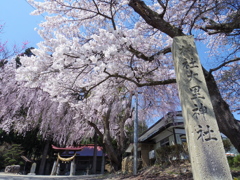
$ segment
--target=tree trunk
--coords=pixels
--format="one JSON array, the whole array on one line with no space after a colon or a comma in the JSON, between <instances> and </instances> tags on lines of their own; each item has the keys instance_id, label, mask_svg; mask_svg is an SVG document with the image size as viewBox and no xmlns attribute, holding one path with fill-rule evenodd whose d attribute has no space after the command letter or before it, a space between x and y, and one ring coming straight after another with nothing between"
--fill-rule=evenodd
<instances>
[{"instance_id":1,"label":"tree trunk","mask_svg":"<svg viewBox=\"0 0 240 180\"><path fill-rule=\"evenodd\" d=\"M45 146L44 147L44 151L43 152L41 161L38 174L41 175L45 174L44 173L45 165L48 152L50 142L51 141L47 140Z\"/></svg>"},{"instance_id":2,"label":"tree trunk","mask_svg":"<svg viewBox=\"0 0 240 180\"><path fill-rule=\"evenodd\" d=\"M205 77L208 88L215 114L218 124L220 132L227 136L236 149L240 152L240 135L239 137L240 131L240 122L235 119L231 112L229 108L229 106L223 99L218 88L215 80L212 74L210 74L203 68L204 73L206 78Z\"/></svg>"},{"instance_id":3,"label":"tree trunk","mask_svg":"<svg viewBox=\"0 0 240 180\"><path fill-rule=\"evenodd\" d=\"M120 167L120 161L118 159L117 153L114 148L112 144L112 139L109 132L110 128L109 130L109 123L107 117L104 117L103 123L104 125L104 133L102 134L99 130L95 124L89 121L88 122L89 125L93 127L94 127L94 130L95 128L97 134L100 135L103 140L103 145L105 148L107 154L112 164L114 165L116 171L117 170L118 170L119 165Z\"/></svg>"},{"instance_id":4,"label":"tree trunk","mask_svg":"<svg viewBox=\"0 0 240 180\"><path fill-rule=\"evenodd\" d=\"M119 146L120 152L121 153L123 153L125 149L126 143L126 137L124 131L124 127L125 121L122 120L124 119L121 119L119 124L120 130L120 137L119 141L121 142L119 142L120 148Z\"/></svg>"},{"instance_id":5,"label":"tree trunk","mask_svg":"<svg viewBox=\"0 0 240 180\"><path fill-rule=\"evenodd\" d=\"M112 140L109 134L109 130L107 133L106 130L104 134L104 138L103 142L106 149L107 154L113 166L116 171L118 170L120 166L120 162L118 158L117 152L114 149L112 144Z\"/></svg>"},{"instance_id":6,"label":"tree trunk","mask_svg":"<svg viewBox=\"0 0 240 180\"><path fill-rule=\"evenodd\" d=\"M112 104L115 102L113 100L108 106L108 110L104 117L103 118L104 132L103 139L103 143L105 147L109 158L112 164L113 165L115 170L118 170L120 166L120 161L119 161L117 153L114 148L112 143L112 139L110 135L110 128L109 124L110 116L112 108Z\"/></svg>"}]
</instances>

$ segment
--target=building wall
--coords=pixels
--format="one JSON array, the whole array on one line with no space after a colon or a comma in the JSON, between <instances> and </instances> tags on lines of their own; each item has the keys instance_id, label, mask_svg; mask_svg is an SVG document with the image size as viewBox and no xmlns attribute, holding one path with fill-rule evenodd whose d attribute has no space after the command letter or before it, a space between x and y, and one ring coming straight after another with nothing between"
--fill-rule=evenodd
<instances>
[{"instance_id":1,"label":"building wall","mask_svg":"<svg viewBox=\"0 0 240 180\"><path fill-rule=\"evenodd\" d=\"M162 132L161 133L154 137L154 140L156 144L167 137L168 137L173 133L171 132L166 130Z\"/></svg>"},{"instance_id":2,"label":"building wall","mask_svg":"<svg viewBox=\"0 0 240 180\"><path fill-rule=\"evenodd\" d=\"M169 144L171 144L174 140L173 134L172 130L166 130L156 136L154 139L155 143L154 148L155 149L159 148L161 145L161 141L164 139L168 138Z\"/></svg>"},{"instance_id":3,"label":"building wall","mask_svg":"<svg viewBox=\"0 0 240 180\"><path fill-rule=\"evenodd\" d=\"M183 144L181 143L186 142L186 137L185 136L186 132L185 134L185 129L181 128L175 128L175 133L177 144Z\"/></svg>"},{"instance_id":4,"label":"building wall","mask_svg":"<svg viewBox=\"0 0 240 180\"><path fill-rule=\"evenodd\" d=\"M149 144L141 143L141 158L143 167L146 167L150 165L149 154L150 151L154 149L154 145L153 144Z\"/></svg>"}]
</instances>

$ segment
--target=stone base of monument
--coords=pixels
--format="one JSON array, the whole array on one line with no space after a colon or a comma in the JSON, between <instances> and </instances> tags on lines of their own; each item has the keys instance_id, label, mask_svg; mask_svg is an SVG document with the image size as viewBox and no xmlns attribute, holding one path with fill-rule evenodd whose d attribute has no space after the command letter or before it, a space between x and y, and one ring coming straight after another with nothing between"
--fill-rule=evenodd
<instances>
[{"instance_id":1,"label":"stone base of monument","mask_svg":"<svg viewBox=\"0 0 240 180\"><path fill-rule=\"evenodd\" d=\"M37 175L35 173L36 167L36 163L33 163L31 167L30 173L27 174L29 175Z\"/></svg>"},{"instance_id":2,"label":"stone base of monument","mask_svg":"<svg viewBox=\"0 0 240 180\"><path fill-rule=\"evenodd\" d=\"M29 173L26 175L37 175L34 173Z\"/></svg>"}]
</instances>

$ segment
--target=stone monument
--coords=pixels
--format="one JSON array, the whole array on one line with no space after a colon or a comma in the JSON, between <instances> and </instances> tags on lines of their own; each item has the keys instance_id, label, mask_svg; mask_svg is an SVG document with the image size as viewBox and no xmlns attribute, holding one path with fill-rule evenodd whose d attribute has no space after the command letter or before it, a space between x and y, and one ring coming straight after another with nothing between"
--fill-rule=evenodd
<instances>
[{"instance_id":1,"label":"stone monument","mask_svg":"<svg viewBox=\"0 0 240 180\"><path fill-rule=\"evenodd\" d=\"M29 175L37 175L35 173L36 167L36 163L33 163L31 167L30 173L27 174Z\"/></svg>"},{"instance_id":2,"label":"stone monument","mask_svg":"<svg viewBox=\"0 0 240 180\"><path fill-rule=\"evenodd\" d=\"M181 36L173 38L172 52L174 61L176 76L184 121L187 140L194 180L230 180L232 179L225 152L216 119L203 73L194 41L193 36Z\"/></svg>"},{"instance_id":3,"label":"stone monument","mask_svg":"<svg viewBox=\"0 0 240 180\"><path fill-rule=\"evenodd\" d=\"M75 170L76 172L75 168L76 170L75 157L71 162L70 175L71 176L75 175Z\"/></svg>"}]
</instances>

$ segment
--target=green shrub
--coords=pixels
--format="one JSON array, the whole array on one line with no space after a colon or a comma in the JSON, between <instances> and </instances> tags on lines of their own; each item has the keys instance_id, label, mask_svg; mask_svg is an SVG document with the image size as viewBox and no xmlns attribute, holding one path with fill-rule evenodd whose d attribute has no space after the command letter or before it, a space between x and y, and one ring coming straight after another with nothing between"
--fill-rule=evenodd
<instances>
[{"instance_id":1,"label":"green shrub","mask_svg":"<svg viewBox=\"0 0 240 180\"><path fill-rule=\"evenodd\" d=\"M233 158L233 166L235 167L240 166L240 154L236 156Z\"/></svg>"},{"instance_id":2,"label":"green shrub","mask_svg":"<svg viewBox=\"0 0 240 180\"><path fill-rule=\"evenodd\" d=\"M228 161L230 167L233 168L240 167L240 154L234 157L227 157Z\"/></svg>"},{"instance_id":3,"label":"green shrub","mask_svg":"<svg viewBox=\"0 0 240 180\"><path fill-rule=\"evenodd\" d=\"M1 153L3 161L1 165L1 166L5 167L9 165L23 165L24 163L21 157L22 153L23 153L23 149L20 144L7 144L9 145L5 147Z\"/></svg>"},{"instance_id":4,"label":"green shrub","mask_svg":"<svg viewBox=\"0 0 240 180\"><path fill-rule=\"evenodd\" d=\"M177 164L178 161L182 159L183 156L184 158L188 157L188 153L184 145L177 144L177 145L166 146L156 149L156 162L157 164L166 165L173 164L173 165Z\"/></svg>"},{"instance_id":5,"label":"green shrub","mask_svg":"<svg viewBox=\"0 0 240 180\"><path fill-rule=\"evenodd\" d=\"M8 160L8 163L12 165L16 165L17 164L17 160L13 159L9 159L11 160Z\"/></svg>"},{"instance_id":6,"label":"green shrub","mask_svg":"<svg viewBox=\"0 0 240 180\"><path fill-rule=\"evenodd\" d=\"M222 141L224 146L225 152L226 152L230 151L232 146L233 146L229 139L223 139Z\"/></svg>"},{"instance_id":7,"label":"green shrub","mask_svg":"<svg viewBox=\"0 0 240 180\"><path fill-rule=\"evenodd\" d=\"M227 157L228 163L230 167L233 167L234 163L233 159L235 158L233 157L229 157L231 156Z\"/></svg>"}]
</instances>

